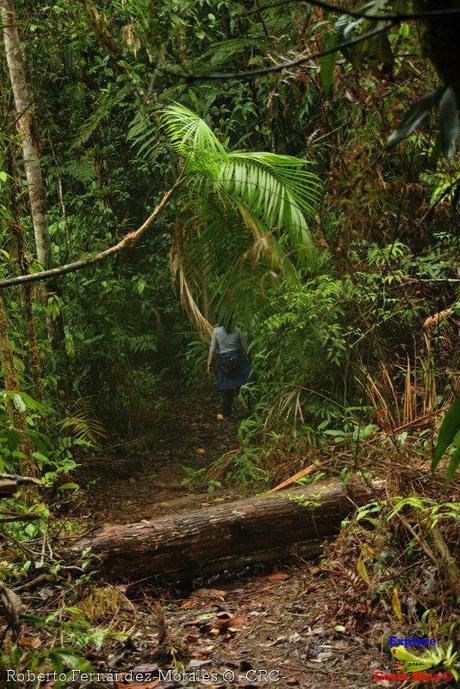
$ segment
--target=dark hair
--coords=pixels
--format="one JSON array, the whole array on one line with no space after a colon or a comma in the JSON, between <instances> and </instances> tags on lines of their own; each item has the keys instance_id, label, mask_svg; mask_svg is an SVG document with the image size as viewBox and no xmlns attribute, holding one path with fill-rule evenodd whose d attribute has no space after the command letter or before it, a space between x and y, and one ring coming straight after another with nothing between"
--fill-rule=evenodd
<instances>
[{"instance_id":1,"label":"dark hair","mask_svg":"<svg viewBox=\"0 0 460 689\"><path fill-rule=\"evenodd\" d=\"M235 327L233 322L233 318L231 314L227 312L221 314L219 320L221 327L223 327L227 334L234 332Z\"/></svg>"}]
</instances>

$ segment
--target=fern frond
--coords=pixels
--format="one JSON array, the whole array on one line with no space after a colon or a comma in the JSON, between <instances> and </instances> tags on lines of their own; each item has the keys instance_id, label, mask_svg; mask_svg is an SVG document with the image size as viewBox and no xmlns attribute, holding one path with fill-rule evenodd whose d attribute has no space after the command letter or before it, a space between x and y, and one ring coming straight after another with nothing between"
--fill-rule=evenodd
<instances>
[{"instance_id":1,"label":"fern frond","mask_svg":"<svg viewBox=\"0 0 460 689\"><path fill-rule=\"evenodd\" d=\"M150 115L144 108L137 111L128 129L127 138L137 150L138 155L142 156L151 162L155 160L161 148L161 142L159 136L158 128L154 124Z\"/></svg>"},{"instance_id":2,"label":"fern frond","mask_svg":"<svg viewBox=\"0 0 460 689\"><path fill-rule=\"evenodd\" d=\"M60 422L61 431L70 431L74 439L79 441L83 440L96 448L101 440L108 436L101 422L92 416L89 401L85 398L81 398L76 404L73 413Z\"/></svg>"},{"instance_id":3,"label":"fern frond","mask_svg":"<svg viewBox=\"0 0 460 689\"><path fill-rule=\"evenodd\" d=\"M131 84L127 84L119 90L111 89L102 94L96 106L86 121L81 126L77 132L72 148L78 148L87 142L100 125L109 115L115 106L123 100L132 90Z\"/></svg>"},{"instance_id":4,"label":"fern frond","mask_svg":"<svg viewBox=\"0 0 460 689\"><path fill-rule=\"evenodd\" d=\"M252 36L236 37L213 45L197 59L190 63L185 64L185 68L192 73L201 67L205 66L208 71L222 66L227 63L236 56L249 49L257 50L261 54L265 54L271 47L271 41L259 34Z\"/></svg>"},{"instance_id":5,"label":"fern frond","mask_svg":"<svg viewBox=\"0 0 460 689\"><path fill-rule=\"evenodd\" d=\"M96 179L96 171L93 160L88 156L84 156L78 159L69 160L64 167L65 173L77 181L87 185Z\"/></svg>"}]
</instances>

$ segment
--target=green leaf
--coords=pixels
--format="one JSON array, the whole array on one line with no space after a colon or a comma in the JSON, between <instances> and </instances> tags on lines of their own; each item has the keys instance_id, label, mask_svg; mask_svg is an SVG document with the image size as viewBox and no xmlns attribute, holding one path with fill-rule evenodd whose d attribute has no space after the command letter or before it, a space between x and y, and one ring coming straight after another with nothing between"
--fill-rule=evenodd
<instances>
[{"instance_id":1,"label":"green leaf","mask_svg":"<svg viewBox=\"0 0 460 689\"><path fill-rule=\"evenodd\" d=\"M460 124L459 120L457 99L453 88L450 85L444 92L440 101L439 107L440 119L440 141L443 154L450 160L454 157L456 149L456 141L459 135Z\"/></svg>"},{"instance_id":2,"label":"green leaf","mask_svg":"<svg viewBox=\"0 0 460 689\"><path fill-rule=\"evenodd\" d=\"M14 393L13 398L14 404L16 408L20 413L24 413L26 410L26 405L22 397L19 393Z\"/></svg>"},{"instance_id":3,"label":"green leaf","mask_svg":"<svg viewBox=\"0 0 460 689\"><path fill-rule=\"evenodd\" d=\"M332 53L325 55L321 58L320 67L321 67L320 76L321 82L325 93L329 94L331 90L333 73L336 59L336 53ZM324 44L324 48L327 49L334 47L335 43L335 36L330 33L325 35Z\"/></svg>"},{"instance_id":4,"label":"green leaf","mask_svg":"<svg viewBox=\"0 0 460 689\"><path fill-rule=\"evenodd\" d=\"M357 562L356 565L356 569L358 573L367 584L370 584L370 580L369 576L363 557L360 557Z\"/></svg>"},{"instance_id":5,"label":"green leaf","mask_svg":"<svg viewBox=\"0 0 460 689\"><path fill-rule=\"evenodd\" d=\"M40 467L41 466L49 462L49 458L45 456L45 455L38 451L33 451L32 455L37 461Z\"/></svg>"},{"instance_id":6,"label":"green leaf","mask_svg":"<svg viewBox=\"0 0 460 689\"><path fill-rule=\"evenodd\" d=\"M426 117L434 106L440 101L444 91L444 87L441 87L423 97L412 106L408 111L400 124L391 134L387 141L387 148L391 148L397 146L403 139L407 138Z\"/></svg>"},{"instance_id":7,"label":"green leaf","mask_svg":"<svg viewBox=\"0 0 460 689\"><path fill-rule=\"evenodd\" d=\"M435 470L448 447L453 442L456 435L460 428L460 396L453 403L446 413L441 426L436 447L434 453L431 467L433 471Z\"/></svg>"},{"instance_id":8,"label":"green leaf","mask_svg":"<svg viewBox=\"0 0 460 689\"><path fill-rule=\"evenodd\" d=\"M19 447L20 441L20 435L16 430L12 429L7 432L7 445L9 452L14 452Z\"/></svg>"},{"instance_id":9,"label":"green leaf","mask_svg":"<svg viewBox=\"0 0 460 689\"><path fill-rule=\"evenodd\" d=\"M21 391L21 395L23 399L26 404L31 410L44 412L46 411L45 406L36 400L26 393L22 392Z\"/></svg>"}]
</instances>

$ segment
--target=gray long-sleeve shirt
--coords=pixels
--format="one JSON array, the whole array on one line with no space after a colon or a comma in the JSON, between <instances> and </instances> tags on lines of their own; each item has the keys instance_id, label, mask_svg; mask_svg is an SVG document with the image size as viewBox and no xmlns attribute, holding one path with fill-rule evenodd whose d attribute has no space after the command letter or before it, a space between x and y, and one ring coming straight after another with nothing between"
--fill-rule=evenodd
<instances>
[{"instance_id":1,"label":"gray long-sleeve shirt","mask_svg":"<svg viewBox=\"0 0 460 689\"><path fill-rule=\"evenodd\" d=\"M211 354L220 353L224 353L241 349L245 354L247 350L246 342L239 328L237 326L228 334L223 326L218 326L213 330L209 352Z\"/></svg>"}]
</instances>

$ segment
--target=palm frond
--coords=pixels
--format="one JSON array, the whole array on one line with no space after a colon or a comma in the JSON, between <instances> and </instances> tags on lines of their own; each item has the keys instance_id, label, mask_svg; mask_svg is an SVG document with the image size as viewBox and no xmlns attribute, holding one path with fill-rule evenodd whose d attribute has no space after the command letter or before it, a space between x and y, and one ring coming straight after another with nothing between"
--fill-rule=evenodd
<instances>
[{"instance_id":1,"label":"palm frond","mask_svg":"<svg viewBox=\"0 0 460 689\"><path fill-rule=\"evenodd\" d=\"M306 218L312 215L319 200L320 187L318 178L306 168L308 161L292 157L268 153L256 153L236 152L227 154L220 162L217 183L221 189L241 200L271 230L278 228L291 234L297 244L312 245Z\"/></svg>"},{"instance_id":2,"label":"palm frond","mask_svg":"<svg viewBox=\"0 0 460 689\"><path fill-rule=\"evenodd\" d=\"M207 124L204 120L184 106L177 104L166 107L163 116L163 123L168 133L169 138L172 144L180 154L191 159L205 155L207 153L224 153L225 149Z\"/></svg>"},{"instance_id":3,"label":"palm frond","mask_svg":"<svg viewBox=\"0 0 460 689\"><path fill-rule=\"evenodd\" d=\"M307 222L313 215L320 199L321 185L308 160L266 152L227 151L203 119L183 106L174 104L165 109L162 119L172 145L185 161L179 222L173 237L172 258L173 273L178 280L181 296L186 312L202 334L209 334L210 323L199 303L217 310L230 289L236 303L254 303L254 299L244 300L244 287L251 285L251 293L256 294L255 284L259 281L260 295L279 272L297 281L299 275L294 263L316 254Z\"/></svg>"}]
</instances>

